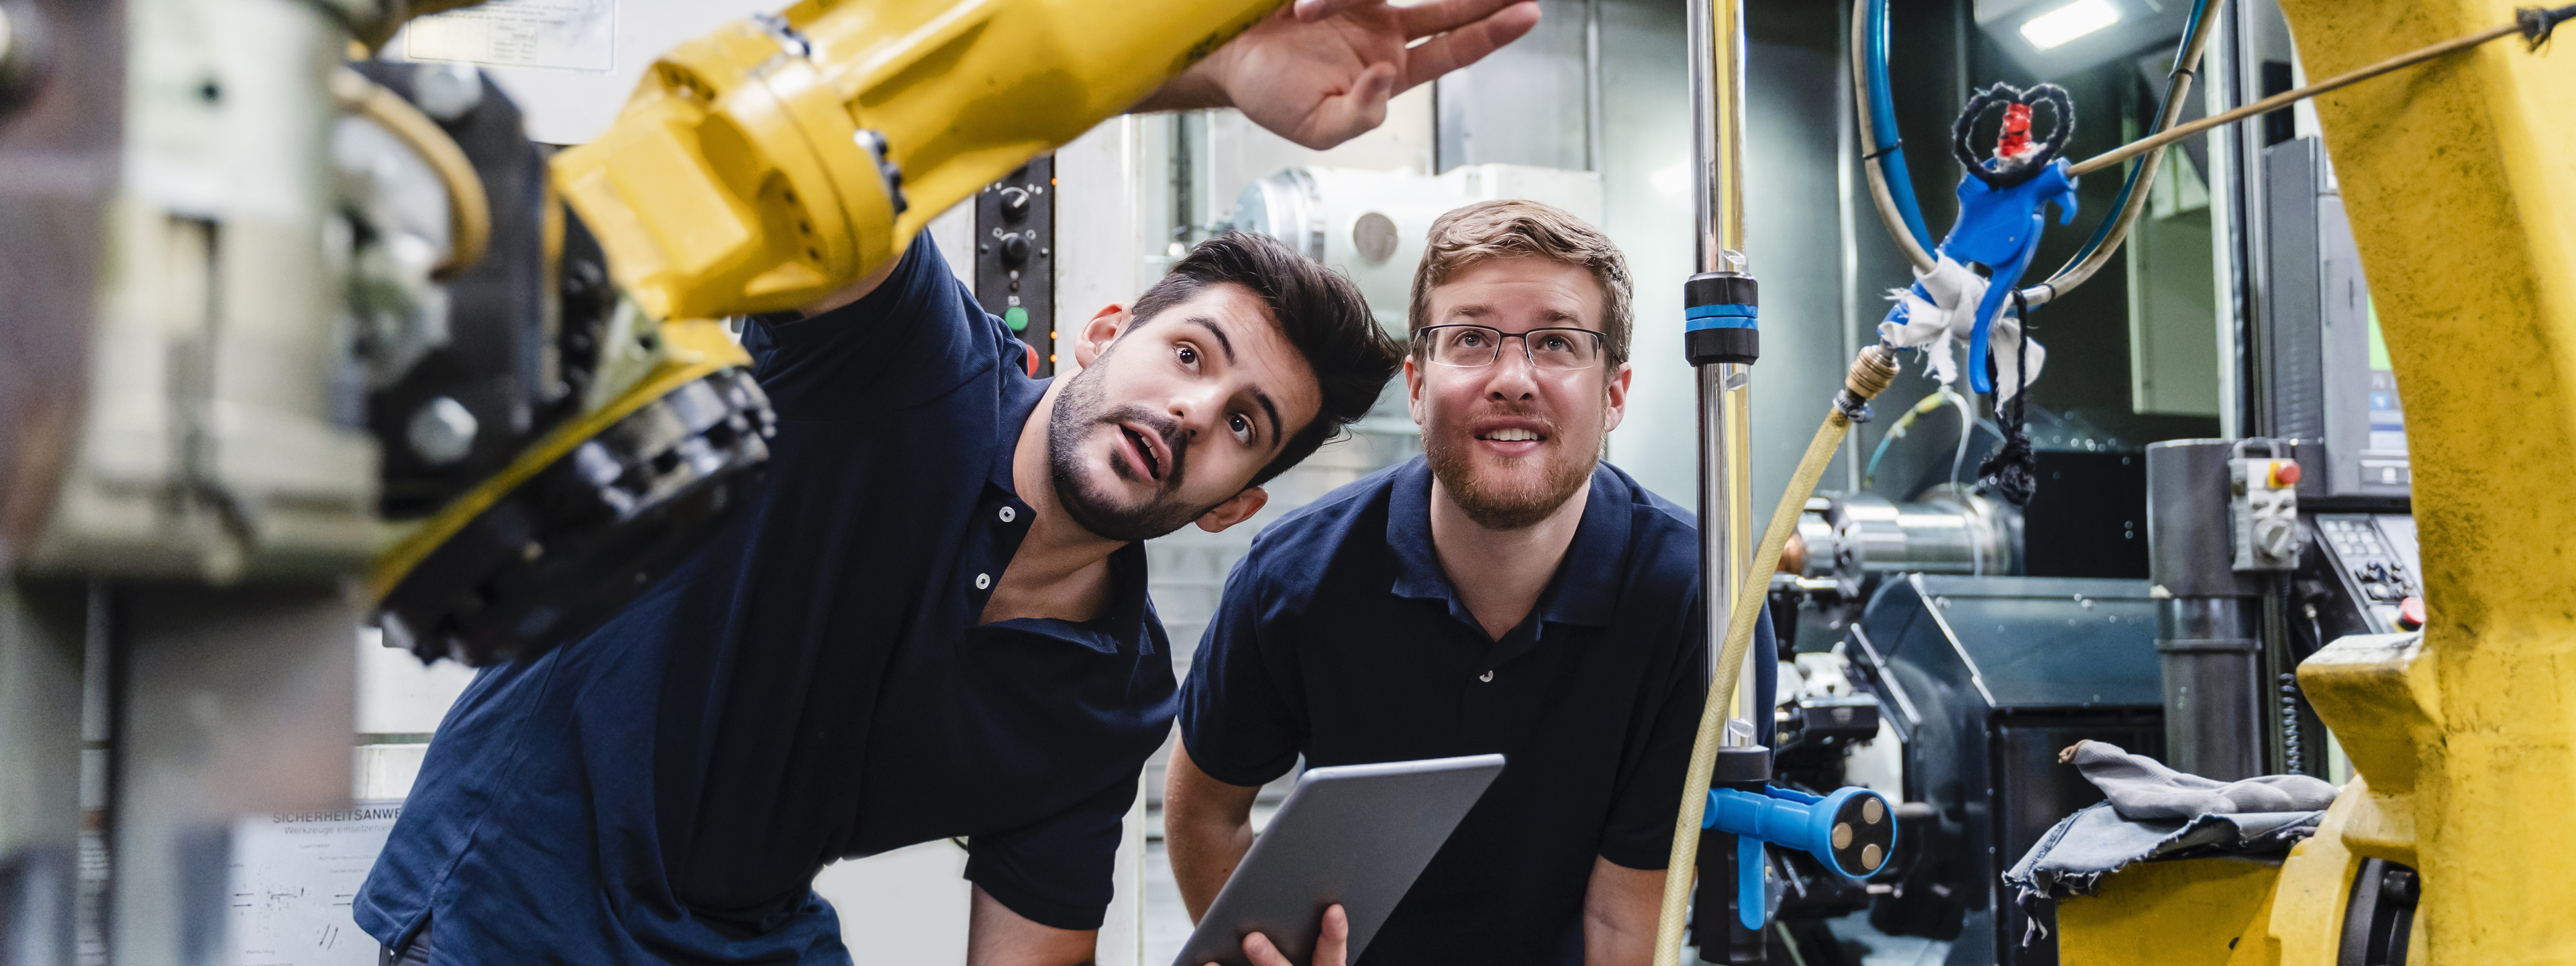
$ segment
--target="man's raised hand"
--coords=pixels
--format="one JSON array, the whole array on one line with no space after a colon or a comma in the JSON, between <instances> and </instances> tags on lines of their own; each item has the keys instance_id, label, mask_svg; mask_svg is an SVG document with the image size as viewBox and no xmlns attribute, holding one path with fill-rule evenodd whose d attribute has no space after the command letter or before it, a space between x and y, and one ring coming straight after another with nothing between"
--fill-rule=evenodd
<instances>
[{"instance_id":1,"label":"man's raised hand","mask_svg":"<svg viewBox=\"0 0 2576 966\"><path fill-rule=\"evenodd\" d=\"M1374 128L1385 120L1386 102L1396 94L1473 63L1527 33L1540 19L1535 0L1436 0L1402 8L1380 0L1301 0L1265 19L1139 106L1143 110L1235 106L1257 124L1307 148L1326 149Z\"/></svg>"}]
</instances>

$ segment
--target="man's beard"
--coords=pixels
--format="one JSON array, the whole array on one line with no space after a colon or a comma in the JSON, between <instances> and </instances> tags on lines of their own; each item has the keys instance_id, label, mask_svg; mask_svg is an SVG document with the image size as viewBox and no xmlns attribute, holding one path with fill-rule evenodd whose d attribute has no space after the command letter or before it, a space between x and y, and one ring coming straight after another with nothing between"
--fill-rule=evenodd
<instances>
[{"instance_id":1,"label":"man's beard","mask_svg":"<svg viewBox=\"0 0 2576 966\"><path fill-rule=\"evenodd\" d=\"M1589 479L1599 459L1597 451L1587 451L1575 457L1562 443L1555 423L1547 421L1546 437L1549 445L1526 459L1545 461L1536 481L1483 479L1476 470L1473 433L1453 422L1452 428L1424 434L1424 450L1430 469L1449 497L1475 524L1491 530L1517 530L1535 525L1562 507Z\"/></svg>"},{"instance_id":2,"label":"man's beard","mask_svg":"<svg viewBox=\"0 0 2576 966\"><path fill-rule=\"evenodd\" d=\"M1105 352L1092 365L1071 377L1057 399L1048 421L1048 447L1050 471L1057 501L1076 524L1102 538L1128 543L1168 535L1203 515L1210 507L1193 508L1180 503L1174 496L1183 479L1185 445L1172 418L1135 404L1108 408L1099 376L1109 358ZM1090 486L1084 475L1083 444L1098 426L1122 433L1121 421L1151 428L1161 437L1171 457L1159 483L1160 494L1136 506L1121 506L1113 495ZM1112 466L1122 465L1113 457Z\"/></svg>"}]
</instances>

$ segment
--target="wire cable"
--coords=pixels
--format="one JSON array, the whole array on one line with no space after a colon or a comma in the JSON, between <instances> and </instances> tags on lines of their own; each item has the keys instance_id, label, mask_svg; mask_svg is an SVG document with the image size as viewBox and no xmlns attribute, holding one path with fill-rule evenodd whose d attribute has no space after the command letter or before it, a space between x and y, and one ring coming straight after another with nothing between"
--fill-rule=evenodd
<instances>
[{"instance_id":1,"label":"wire cable","mask_svg":"<svg viewBox=\"0 0 2576 966\"><path fill-rule=\"evenodd\" d=\"M1959 475L1976 421L1971 405L1964 396L1945 386L1919 400L1905 412L1876 445L1865 467L1861 487L1866 490L1873 485L1875 469L1893 442L1905 438L1911 427L1920 417L1940 408L1945 402L1953 405L1959 413L1961 420L1959 436L1949 480L1954 485L1959 482Z\"/></svg>"},{"instance_id":2,"label":"wire cable","mask_svg":"<svg viewBox=\"0 0 2576 966\"><path fill-rule=\"evenodd\" d=\"M2576 4L2557 9L2521 8L2514 22L2422 47L2305 87L2275 95L2238 108L2151 135L2075 165L2072 170L2077 176L2103 168L2141 153L2162 148L2174 142L2218 126L2288 107L2300 101L2396 70L2513 35L2522 35L2532 51L2548 41L2557 23L2576 18Z\"/></svg>"}]
</instances>

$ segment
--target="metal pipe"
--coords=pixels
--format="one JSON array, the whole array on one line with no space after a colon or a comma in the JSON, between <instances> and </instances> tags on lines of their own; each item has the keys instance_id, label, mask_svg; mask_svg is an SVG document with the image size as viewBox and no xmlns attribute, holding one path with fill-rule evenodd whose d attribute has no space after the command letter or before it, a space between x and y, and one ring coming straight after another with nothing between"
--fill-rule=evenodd
<instances>
[{"instance_id":1,"label":"metal pipe","mask_svg":"<svg viewBox=\"0 0 2576 966\"><path fill-rule=\"evenodd\" d=\"M1755 535L1751 524L1749 456L1749 363L1720 362L1697 366L1698 397L1701 409L1701 560L1704 576L1703 601L1731 601L1747 578ZM1751 718L1752 675L1749 670L1736 680L1736 718ZM1710 642L1723 640L1730 620L1726 607L1710 606L1708 614ZM1715 672L1716 649L1710 649L1711 673Z\"/></svg>"},{"instance_id":2,"label":"metal pipe","mask_svg":"<svg viewBox=\"0 0 2576 966\"><path fill-rule=\"evenodd\" d=\"M1685 353L1698 372L1701 476L1701 557L1710 642L1724 640L1731 618L1715 602L1732 600L1748 574L1753 540L1749 467L1749 367L1758 355L1757 296L1753 278L1745 272L1742 160L1744 114L1742 0L1711 0L1690 9L1691 83L1695 138L1695 207L1698 274L1685 284L1685 300L1689 316ZM1752 675L1748 671L1733 683L1735 718L1751 716ZM1728 732L1732 740L1752 742L1750 728Z\"/></svg>"},{"instance_id":3,"label":"metal pipe","mask_svg":"<svg viewBox=\"0 0 2576 966\"><path fill-rule=\"evenodd\" d=\"M1700 556L1710 682L1703 731L1723 731L1719 743L1704 732L1700 745L1712 757L1721 743L1767 763L1767 732L1769 709L1761 707L1752 660L1726 664L1718 644L1748 637L1753 613L1732 605L1755 574L1749 462L1749 368L1758 356L1758 286L1745 270L1742 165L1744 134L1743 0L1706 0L1689 6L1690 72L1694 133L1696 273L1684 282L1685 356L1696 371L1700 469ZM1701 957L1735 962L1737 951L1759 956L1761 933L1743 929L1737 917L1719 912L1701 916L1708 929ZM1712 884L1734 881L1735 842L1722 835L1704 851L1676 837L1676 871L1686 859ZM1669 966L1678 947L1687 882L1677 877L1668 882L1657 962ZM1686 784L1691 795L1705 793L1710 772L1696 766Z\"/></svg>"},{"instance_id":4,"label":"metal pipe","mask_svg":"<svg viewBox=\"0 0 2576 966\"><path fill-rule=\"evenodd\" d=\"M2258 606L2265 585L2258 577L2233 570L2228 503L2228 463L2236 442L2232 440L2177 440L2152 444L2146 451L2150 577L2158 593L2158 649L2164 688L2166 739L2164 761L2183 771L2219 780L2234 780L2264 774L2265 727Z\"/></svg>"},{"instance_id":5,"label":"metal pipe","mask_svg":"<svg viewBox=\"0 0 2576 966\"><path fill-rule=\"evenodd\" d=\"M1745 249L1742 195L1742 164L1744 99L1743 80L1744 59L1742 0L1709 0L1691 7L1690 36L1694 55L1690 63L1695 139L1694 162L1700 176L1695 187L1698 271L1704 272L1741 271L1740 256ZM1728 253L1737 254L1739 264L1729 265Z\"/></svg>"},{"instance_id":6,"label":"metal pipe","mask_svg":"<svg viewBox=\"0 0 2576 966\"><path fill-rule=\"evenodd\" d=\"M1600 0L1586 0L1585 8L1586 170L1600 172L1604 170L1606 121L1603 116L1604 107L1601 76L1601 21Z\"/></svg>"}]
</instances>

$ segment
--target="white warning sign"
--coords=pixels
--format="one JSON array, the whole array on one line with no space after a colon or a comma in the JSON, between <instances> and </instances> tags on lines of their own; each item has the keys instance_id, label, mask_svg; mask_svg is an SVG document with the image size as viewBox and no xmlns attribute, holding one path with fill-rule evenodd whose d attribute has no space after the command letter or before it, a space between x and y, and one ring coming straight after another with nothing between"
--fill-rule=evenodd
<instances>
[{"instance_id":1,"label":"white warning sign","mask_svg":"<svg viewBox=\"0 0 2576 966\"><path fill-rule=\"evenodd\" d=\"M227 897L230 915L230 966L376 966L379 945L354 924L353 903L402 809L401 800L357 802L347 808L326 811L260 814L244 817L235 825Z\"/></svg>"},{"instance_id":2,"label":"white warning sign","mask_svg":"<svg viewBox=\"0 0 2576 966\"><path fill-rule=\"evenodd\" d=\"M606 72L615 68L615 0L489 0L476 6L434 15L411 22L405 29L404 57L414 60L462 61L486 65Z\"/></svg>"}]
</instances>

